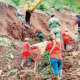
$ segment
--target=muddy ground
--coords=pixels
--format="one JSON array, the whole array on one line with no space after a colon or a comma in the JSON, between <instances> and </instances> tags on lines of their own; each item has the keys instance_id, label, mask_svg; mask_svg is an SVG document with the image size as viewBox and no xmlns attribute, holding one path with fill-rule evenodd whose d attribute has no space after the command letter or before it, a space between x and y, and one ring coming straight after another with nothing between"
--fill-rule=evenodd
<instances>
[{"instance_id":1,"label":"muddy ground","mask_svg":"<svg viewBox=\"0 0 80 80\"><path fill-rule=\"evenodd\" d=\"M1 72L0 76L0 80L2 80L2 76L3 78L3 80L55 80L55 76L53 74L53 77L49 79L41 77L36 71L35 73L33 72L34 66L34 62L33 64L29 64L28 58L24 67L26 68L24 70L20 70L20 66L22 58L21 54L21 50L24 38L27 37L29 37L31 40L31 44L33 44L38 43L36 38L33 38L34 33L37 28L41 29L43 32L45 36L45 39L47 39L48 35L50 31L50 30L47 25L48 23L49 17L46 16L44 11L36 10L36 11L32 13L31 17L32 29L26 28L22 23L16 16L15 14L17 9L10 5L6 6L6 5L2 3L2 5L0 2L0 72ZM69 14L73 13L77 13L76 12L66 11L68 10L63 10L63 12L59 12L57 11L51 10L61 22L62 23L61 27L60 25L61 33L63 32L65 28L67 28L69 29L70 37L70 46L74 49L70 52L66 52L62 51L63 60L63 64L62 64L64 79L62 80L80 80L80 54L78 50L77 52L78 47L77 46L77 42L75 41L76 39L74 33L75 25L74 23L76 19L77 18ZM9 72L14 69L16 69L16 67L19 71L18 70L17 75L12 75L11 72L8 76L8 72ZM33 53L34 57L34 58L38 55L38 51L34 50L33 51L29 50ZM8 56L8 55L12 53L14 57L13 59ZM7 46L6 45L6 44L12 44ZM7 75L3 76L3 75L7 73ZM30 72L32 74L27 74ZM8 40L9 42L7 42L5 41ZM33 74L33 76L30 75ZM2 73L1 71L2 69Z\"/></svg>"}]
</instances>

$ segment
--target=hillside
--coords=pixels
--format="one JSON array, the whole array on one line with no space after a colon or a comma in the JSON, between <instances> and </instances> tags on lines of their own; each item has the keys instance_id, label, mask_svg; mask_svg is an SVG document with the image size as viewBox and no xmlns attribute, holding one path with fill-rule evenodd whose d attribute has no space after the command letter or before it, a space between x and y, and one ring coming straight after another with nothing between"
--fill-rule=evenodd
<instances>
[{"instance_id":1,"label":"hillside","mask_svg":"<svg viewBox=\"0 0 80 80\"><path fill-rule=\"evenodd\" d=\"M51 80L53 77L53 80L55 80L54 74L52 78L48 79L41 76L36 72L36 73L33 72L34 66L34 62L33 64L29 64L28 58L24 68L26 69L22 70L20 69L21 59L22 61L21 50L24 38L27 37L29 37L31 40L31 44L33 44L38 43L36 38L33 38L34 33L37 28L41 29L43 32L45 36L45 39L47 39L49 34L50 30L47 25L48 24L49 16L48 17L46 16L44 11L38 10L32 13L31 17L32 29L26 28L22 23L16 16L15 14L17 9L10 5L9 4L7 8L5 4L0 4L0 70L2 70L1 77L0 75L0 80L1 80L3 76L3 80L12 80L13 77L13 80L44 80ZM72 12L64 10L63 13L59 12L60 11L51 10L50 12L54 13L56 16L61 22L62 23L60 27L61 31L61 33L63 32L65 28L68 28L70 35L71 39L70 37L71 45L69 46L73 47L73 48L72 52L62 52L63 58L63 66L62 64L63 70L64 80L79 80L80 78L80 74L79 76L80 68L79 70L80 65L79 61L80 57L80 53L75 51L77 48L77 44L74 33L74 26L75 26L74 22L76 18L76 17L70 15ZM33 51L29 50L33 53L34 57L35 58L38 54L38 52L34 50ZM11 71L15 70L15 68L18 72L17 74L13 76ZM15 57L11 57L10 54L13 56Z\"/></svg>"}]
</instances>

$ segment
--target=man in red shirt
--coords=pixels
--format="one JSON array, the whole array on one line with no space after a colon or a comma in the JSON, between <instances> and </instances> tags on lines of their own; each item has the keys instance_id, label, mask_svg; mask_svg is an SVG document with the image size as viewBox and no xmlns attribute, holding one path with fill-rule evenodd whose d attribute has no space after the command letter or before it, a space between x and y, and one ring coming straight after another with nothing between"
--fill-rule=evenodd
<instances>
[{"instance_id":1,"label":"man in red shirt","mask_svg":"<svg viewBox=\"0 0 80 80\"><path fill-rule=\"evenodd\" d=\"M33 57L33 56L29 51L30 46L29 42L29 38L25 38L24 41L25 41L22 47L22 56L23 60L22 58L21 68L23 69L23 66L26 60L27 56L31 57L32 59Z\"/></svg>"},{"instance_id":2,"label":"man in red shirt","mask_svg":"<svg viewBox=\"0 0 80 80\"><path fill-rule=\"evenodd\" d=\"M62 35L63 38L64 48L66 51L66 46L69 51L70 49L70 39L69 34L67 29L65 29Z\"/></svg>"},{"instance_id":3,"label":"man in red shirt","mask_svg":"<svg viewBox=\"0 0 80 80\"><path fill-rule=\"evenodd\" d=\"M52 34L50 34L49 37L49 42L47 42L46 49L47 50L49 50L50 59L50 63L54 71L54 73L56 77L57 80L61 80L59 79L63 78L62 71L62 66L61 68L62 61L62 57L60 47L60 43L59 42L55 40L55 36Z\"/></svg>"}]
</instances>

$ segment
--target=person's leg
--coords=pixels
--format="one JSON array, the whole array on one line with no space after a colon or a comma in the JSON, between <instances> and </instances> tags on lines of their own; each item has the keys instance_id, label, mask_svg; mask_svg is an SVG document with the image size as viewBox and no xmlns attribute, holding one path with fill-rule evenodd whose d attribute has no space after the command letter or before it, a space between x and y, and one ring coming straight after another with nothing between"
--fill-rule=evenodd
<instances>
[{"instance_id":1,"label":"person's leg","mask_svg":"<svg viewBox=\"0 0 80 80\"><path fill-rule=\"evenodd\" d=\"M32 62L32 58L30 56L29 58L29 62L31 63Z\"/></svg>"},{"instance_id":2,"label":"person's leg","mask_svg":"<svg viewBox=\"0 0 80 80\"><path fill-rule=\"evenodd\" d=\"M66 44L64 44L64 48L66 51Z\"/></svg>"},{"instance_id":3,"label":"person's leg","mask_svg":"<svg viewBox=\"0 0 80 80\"><path fill-rule=\"evenodd\" d=\"M63 38L64 48L66 51L66 40L64 39Z\"/></svg>"},{"instance_id":4,"label":"person's leg","mask_svg":"<svg viewBox=\"0 0 80 80\"><path fill-rule=\"evenodd\" d=\"M46 41L44 39L44 35L41 36L41 41Z\"/></svg>"},{"instance_id":5,"label":"person's leg","mask_svg":"<svg viewBox=\"0 0 80 80\"><path fill-rule=\"evenodd\" d=\"M78 45L80 51L80 33L78 33Z\"/></svg>"},{"instance_id":6,"label":"person's leg","mask_svg":"<svg viewBox=\"0 0 80 80\"><path fill-rule=\"evenodd\" d=\"M55 38L59 43L60 41L60 32L56 32Z\"/></svg>"},{"instance_id":7,"label":"person's leg","mask_svg":"<svg viewBox=\"0 0 80 80\"><path fill-rule=\"evenodd\" d=\"M62 77L63 77L62 72L62 65L61 67L62 61L58 60L58 64L59 76Z\"/></svg>"},{"instance_id":8,"label":"person's leg","mask_svg":"<svg viewBox=\"0 0 80 80\"><path fill-rule=\"evenodd\" d=\"M67 50L70 50L70 46L68 44L67 46Z\"/></svg>"},{"instance_id":9,"label":"person's leg","mask_svg":"<svg viewBox=\"0 0 80 80\"><path fill-rule=\"evenodd\" d=\"M23 68L24 63L25 64L27 56L22 55L22 59L23 58L20 66L21 68L22 70Z\"/></svg>"},{"instance_id":10,"label":"person's leg","mask_svg":"<svg viewBox=\"0 0 80 80\"><path fill-rule=\"evenodd\" d=\"M39 35L40 41L44 41L44 34L43 33L39 33L38 31Z\"/></svg>"},{"instance_id":11,"label":"person's leg","mask_svg":"<svg viewBox=\"0 0 80 80\"><path fill-rule=\"evenodd\" d=\"M31 57L32 59L33 57L33 56L28 50L27 52L27 56Z\"/></svg>"},{"instance_id":12,"label":"person's leg","mask_svg":"<svg viewBox=\"0 0 80 80\"><path fill-rule=\"evenodd\" d=\"M58 67L58 62L57 64L58 60L59 59L53 58L51 60L50 58L50 63L54 71L54 73L56 77L57 80L60 80L59 76Z\"/></svg>"},{"instance_id":13,"label":"person's leg","mask_svg":"<svg viewBox=\"0 0 80 80\"><path fill-rule=\"evenodd\" d=\"M66 40L67 50L70 50L70 40L68 39Z\"/></svg>"}]
</instances>

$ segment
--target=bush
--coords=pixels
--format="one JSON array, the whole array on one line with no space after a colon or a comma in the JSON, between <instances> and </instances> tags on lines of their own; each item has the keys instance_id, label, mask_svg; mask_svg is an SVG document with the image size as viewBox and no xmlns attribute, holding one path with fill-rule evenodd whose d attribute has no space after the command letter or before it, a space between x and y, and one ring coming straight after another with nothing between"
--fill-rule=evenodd
<instances>
[{"instance_id":1,"label":"bush","mask_svg":"<svg viewBox=\"0 0 80 80\"><path fill-rule=\"evenodd\" d=\"M43 10L46 11L48 10L47 6L45 6L45 3L41 3L38 7L37 9Z\"/></svg>"},{"instance_id":2,"label":"bush","mask_svg":"<svg viewBox=\"0 0 80 80\"><path fill-rule=\"evenodd\" d=\"M60 11L62 10L62 7L57 7L59 8L55 8L55 10Z\"/></svg>"},{"instance_id":3,"label":"bush","mask_svg":"<svg viewBox=\"0 0 80 80\"><path fill-rule=\"evenodd\" d=\"M20 0L12 0L12 2L16 4L16 6L19 6Z\"/></svg>"}]
</instances>

